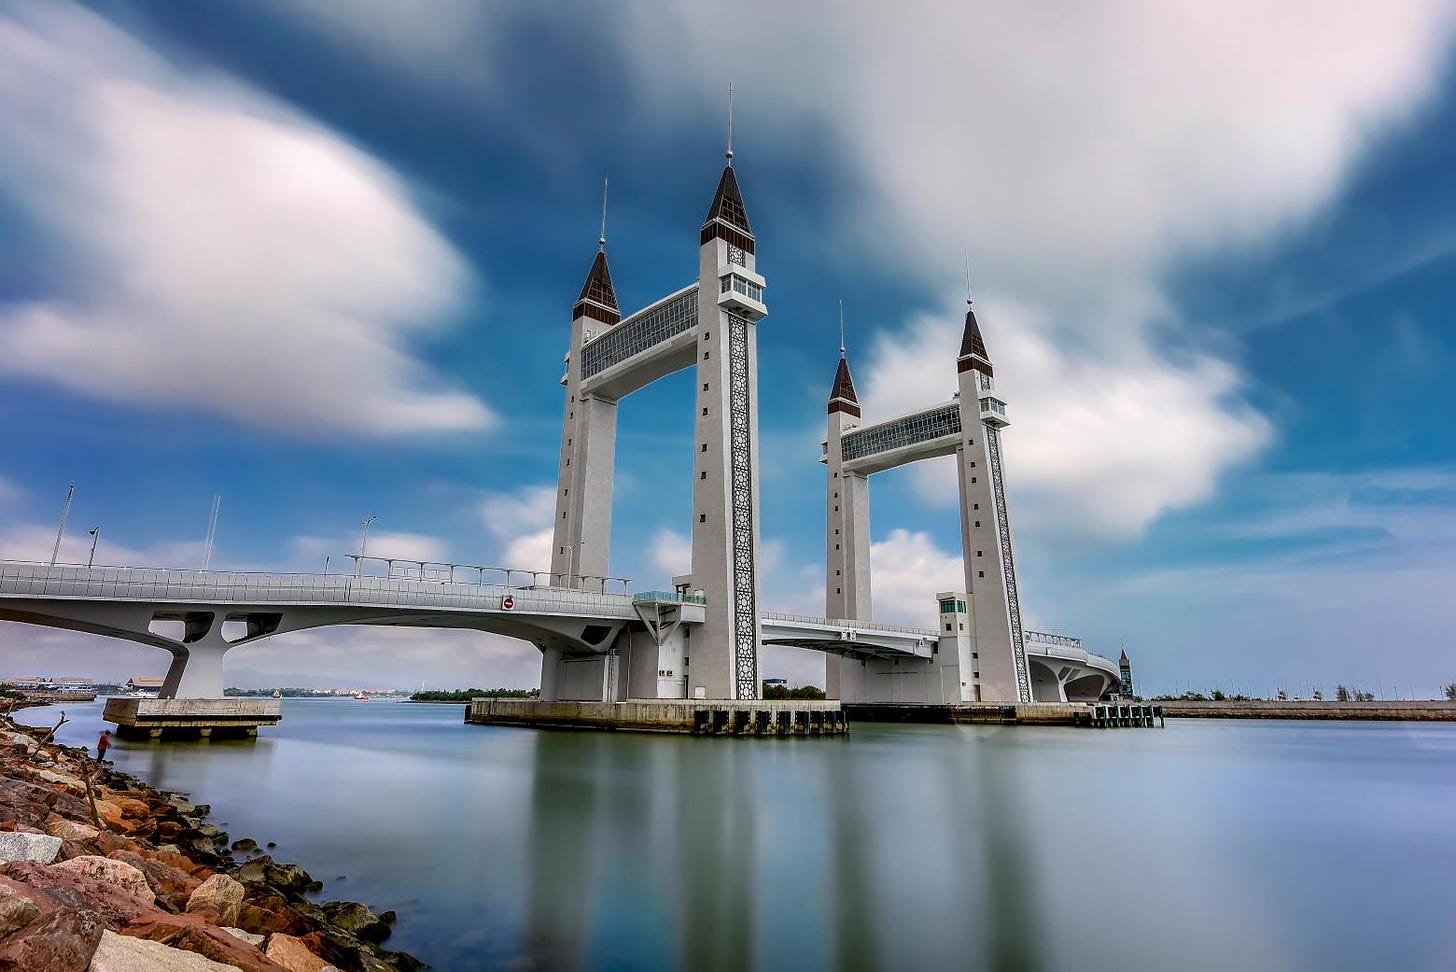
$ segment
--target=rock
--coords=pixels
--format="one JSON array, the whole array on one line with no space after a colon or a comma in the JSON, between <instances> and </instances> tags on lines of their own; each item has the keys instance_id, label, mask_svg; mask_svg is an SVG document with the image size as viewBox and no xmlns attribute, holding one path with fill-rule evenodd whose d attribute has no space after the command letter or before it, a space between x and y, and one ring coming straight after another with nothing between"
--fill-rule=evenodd
<instances>
[{"instance_id":1,"label":"rock","mask_svg":"<svg viewBox=\"0 0 1456 972\"><path fill-rule=\"evenodd\" d=\"M242 838L231 843L231 849L235 851L242 852L250 851L256 849L258 845L252 838Z\"/></svg>"},{"instance_id":2,"label":"rock","mask_svg":"<svg viewBox=\"0 0 1456 972\"><path fill-rule=\"evenodd\" d=\"M295 864L278 864L266 855L250 860L235 872L238 881L251 885L265 885L278 891L286 897L300 898L312 889L315 883L307 872Z\"/></svg>"},{"instance_id":3,"label":"rock","mask_svg":"<svg viewBox=\"0 0 1456 972\"><path fill-rule=\"evenodd\" d=\"M106 929L102 935L91 961L88 972L236 972L237 966L216 962L197 953L171 947L162 943L116 934Z\"/></svg>"},{"instance_id":4,"label":"rock","mask_svg":"<svg viewBox=\"0 0 1456 972\"><path fill-rule=\"evenodd\" d=\"M53 865L53 870L62 870L90 876L115 885L124 891L151 903L154 899L154 895L144 873L136 867L122 861L96 856L82 856Z\"/></svg>"},{"instance_id":5,"label":"rock","mask_svg":"<svg viewBox=\"0 0 1456 972\"><path fill-rule=\"evenodd\" d=\"M275 933L269 939L265 953L268 958L291 972L319 972L329 967L329 963L315 955L300 939L281 933Z\"/></svg>"},{"instance_id":6,"label":"rock","mask_svg":"<svg viewBox=\"0 0 1456 972\"><path fill-rule=\"evenodd\" d=\"M184 911L191 896L203 882L188 872L166 861L176 858L172 855L155 854L149 857L146 852L114 851L107 856L134 866L144 874L158 902L167 910L175 913Z\"/></svg>"},{"instance_id":7,"label":"rock","mask_svg":"<svg viewBox=\"0 0 1456 972\"><path fill-rule=\"evenodd\" d=\"M236 967L244 972L279 972L279 965L267 958L259 949L231 935L197 915L188 914L176 915L154 912L151 916L143 917L123 930L123 934L159 942L200 954L215 961Z\"/></svg>"},{"instance_id":8,"label":"rock","mask_svg":"<svg viewBox=\"0 0 1456 972\"><path fill-rule=\"evenodd\" d=\"M368 908L362 904L354 902L326 902L322 907L329 923L363 940L375 943L381 942L390 935L390 927Z\"/></svg>"},{"instance_id":9,"label":"rock","mask_svg":"<svg viewBox=\"0 0 1456 972\"><path fill-rule=\"evenodd\" d=\"M116 930L143 916L157 911L149 896L145 899L129 893L101 878L76 871L30 862L13 862L0 867L0 881L40 905L44 914L56 909L95 912L105 926Z\"/></svg>"},{"instance_id":10,"label":"rock","mask_svg":"<svg viewBox=\"0 0 1456 972\"><path fill-rule=\"evenodd\" d=\"M189 913L199 913L212 917L220 925L234 925L238 922L245 889L238 881L224 874L214 874L198 886L188 899L185 910Z\"/></svg>"},{"instance_id":11,"label":"rock","mask_svg":"<svg viewBox=\"0 0 1456 972\"><path fill-rule=\"evenodd\" d=\"M37 904L18 892L6 886L0 885L0 939L22 928L40 915L41 909Z\"/></svg>"},{"instance_id":12,"label":"rock","mask_svg":"<svg viewBox=\"0 0 1456 972\"><path fill-rule=\"evenodd\" d=\"M265 940L266 936L262 934L251 933L236 927L223 926L222 930L245 942L261 948Z\"/></svg>"},{"instance_id":13,"label":"rock","mask_svg":"<svg viewBox=\"0 0 1456 972\"><path fill-rule=\"evenodd\" d=\"M50 834L8 833L0 833L0 862L23 861L31 861L47 864L54 860L60 849L61 839Z\"/></svg>"},{"instance_id":14,"label":"rock","mask_svg":"<svg viewBox=\"0 0 1456 972\"><path fill-rule=\"evenodd\" d=\"M75 777L45 769L34 771L36 777L46 782L62 785L79 790L84 790L85 782Z\"/></svg>"},{"instance_id":15,"label":"rock","mask_svg":"<svg viewBox=\"0 0 1456 972\"><path fill-rule=\"evenodd\" d=\"M32 921L0 942L0 969L22 972L86 972L105 928L100 918L95 912L58 909Z\"/></svg>"},{"instance_id":16,"label":"rock","mask_svg":"<svg viewBox=\"0 0 1456 972\"><path fill-rule=\"evenodd\" d=\"M64 840L81 841L95 840L99 835L99 831L95 828L79 822L63 818L55 817L47 821L44 826L46 833Z\"/></svg>"}]
</instances>

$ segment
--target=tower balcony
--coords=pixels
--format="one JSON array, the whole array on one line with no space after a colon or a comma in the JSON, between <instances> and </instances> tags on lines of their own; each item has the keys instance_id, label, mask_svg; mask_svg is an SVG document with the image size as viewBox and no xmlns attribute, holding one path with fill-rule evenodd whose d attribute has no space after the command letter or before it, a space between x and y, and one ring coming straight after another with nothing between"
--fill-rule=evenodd
<instances>
[{"instance_id":1,"label":"tower balcony","mask_svg":"<svg viewBox=\"0 0 1456 972\"><path fill-rule=\"evenodd\" d=\"M982 397L979 401L980 418L983 423L997 429L1003 428L1011 424L1007 417L1006 404L997 397Z\"/></svg>"},{"instance_id":2,"label":"tower balcony","mask_svg":"<svg viewBox=\"0 0 1456 972\"><path fill-rule=\"evenodd\" d=\"M727 265L719 268L720 291L717 304L729 312L756 322L768 314L763 299L763 292L766 284L763 277L745 267L737 265Z\"/></svg>"}]
</instances>

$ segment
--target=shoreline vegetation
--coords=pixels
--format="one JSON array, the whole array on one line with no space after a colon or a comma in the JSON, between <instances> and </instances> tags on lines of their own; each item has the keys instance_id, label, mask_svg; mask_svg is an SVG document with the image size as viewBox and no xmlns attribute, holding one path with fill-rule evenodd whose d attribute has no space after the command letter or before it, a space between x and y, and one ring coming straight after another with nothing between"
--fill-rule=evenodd
<instances>
[{"instance_id":1,"label":"shoreline vegetation","mask_svg":"<svg viewBox=\"0 0 1456 972\"><path fill-rule=\"evenodd\" d=\"M206 820L211 808L191 802L186 795L160 791L127 774L96 763L86 751L49 741L54 729L24 726L0 717L0 969L83 972L89 968L181 970L235 968L249 972L318 972L331 966L346 972L414 971L424 966L411 955L382 948L394 921L394 913L376 914L360 902L314 900L322 885L297 865L277 862L250 838L235 839Z\"/></svg>"}]
</instances>

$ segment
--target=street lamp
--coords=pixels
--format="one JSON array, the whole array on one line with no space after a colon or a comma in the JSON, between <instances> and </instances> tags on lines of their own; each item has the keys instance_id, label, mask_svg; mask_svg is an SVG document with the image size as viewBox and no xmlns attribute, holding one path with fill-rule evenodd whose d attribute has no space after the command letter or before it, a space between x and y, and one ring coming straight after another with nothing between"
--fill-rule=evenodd
<instances>
[{"instance_id":1,"label":"street lamp","mask_svg":"<svg viewBox=\"0 0 1456 972\"><path fill-rule=\"evenodd\" d=\"M100 533L99 525L88 531L92 538L92 542L88 559L88 569L94 565L94 560Z\"/></svg>"},{"instance_id":2,"label":"street lamp","mask_svg":"<svg viewBox=\"0 0 1456 972\"><path fill-rule=\"evenodd\" d=\"M54 566L57 561L61 544L64 536L67 521L71 507L74 492L76 485L73 481L69 486L60 521L58 531L49 565Z\"/></svg>"},{"instance_id":3,"label":"street lamp","mask_svg":"<svg viewBox=\"0 0 1456 972\"><path fill-rule=\"evenodd\" d=\"M368 535L371 524L377 519L377 515L370 514L362 523L362 534L359 558L356 568L356 576L362 572L362 563L366 553Z\"/></svg>"}]
</instances>

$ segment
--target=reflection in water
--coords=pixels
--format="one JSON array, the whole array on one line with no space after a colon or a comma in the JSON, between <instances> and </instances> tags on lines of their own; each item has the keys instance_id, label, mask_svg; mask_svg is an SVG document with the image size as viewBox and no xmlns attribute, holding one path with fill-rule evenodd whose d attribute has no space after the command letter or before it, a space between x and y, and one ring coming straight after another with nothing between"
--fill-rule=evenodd
<instances>
[{"instance_id":1,"label":"reflection in water","mask_svg":"<svg viewBox=\"0 0 1456 972\"><path fill-rule=\"evenodd\" d=\"M209 804L235 835L279 842L275 857L298 862L326 882L325 894L400 912L392 943L439 968L863 969L1224 968L1456 968L1456 940L1448 930L1456 899L1448 874L1456 873L1456 726L1309 725L1172 722L1162 731L858 725L848 738L815 740L708 739L464 726L459 707L288 701L282 724L251 743L120 743L112 754L118 767ZM100 707L70 706L61 741L89 747L100 730ZM54 725L54 712L28 709L19 714L29 724Z\"/></svg>"}]
</instances>

